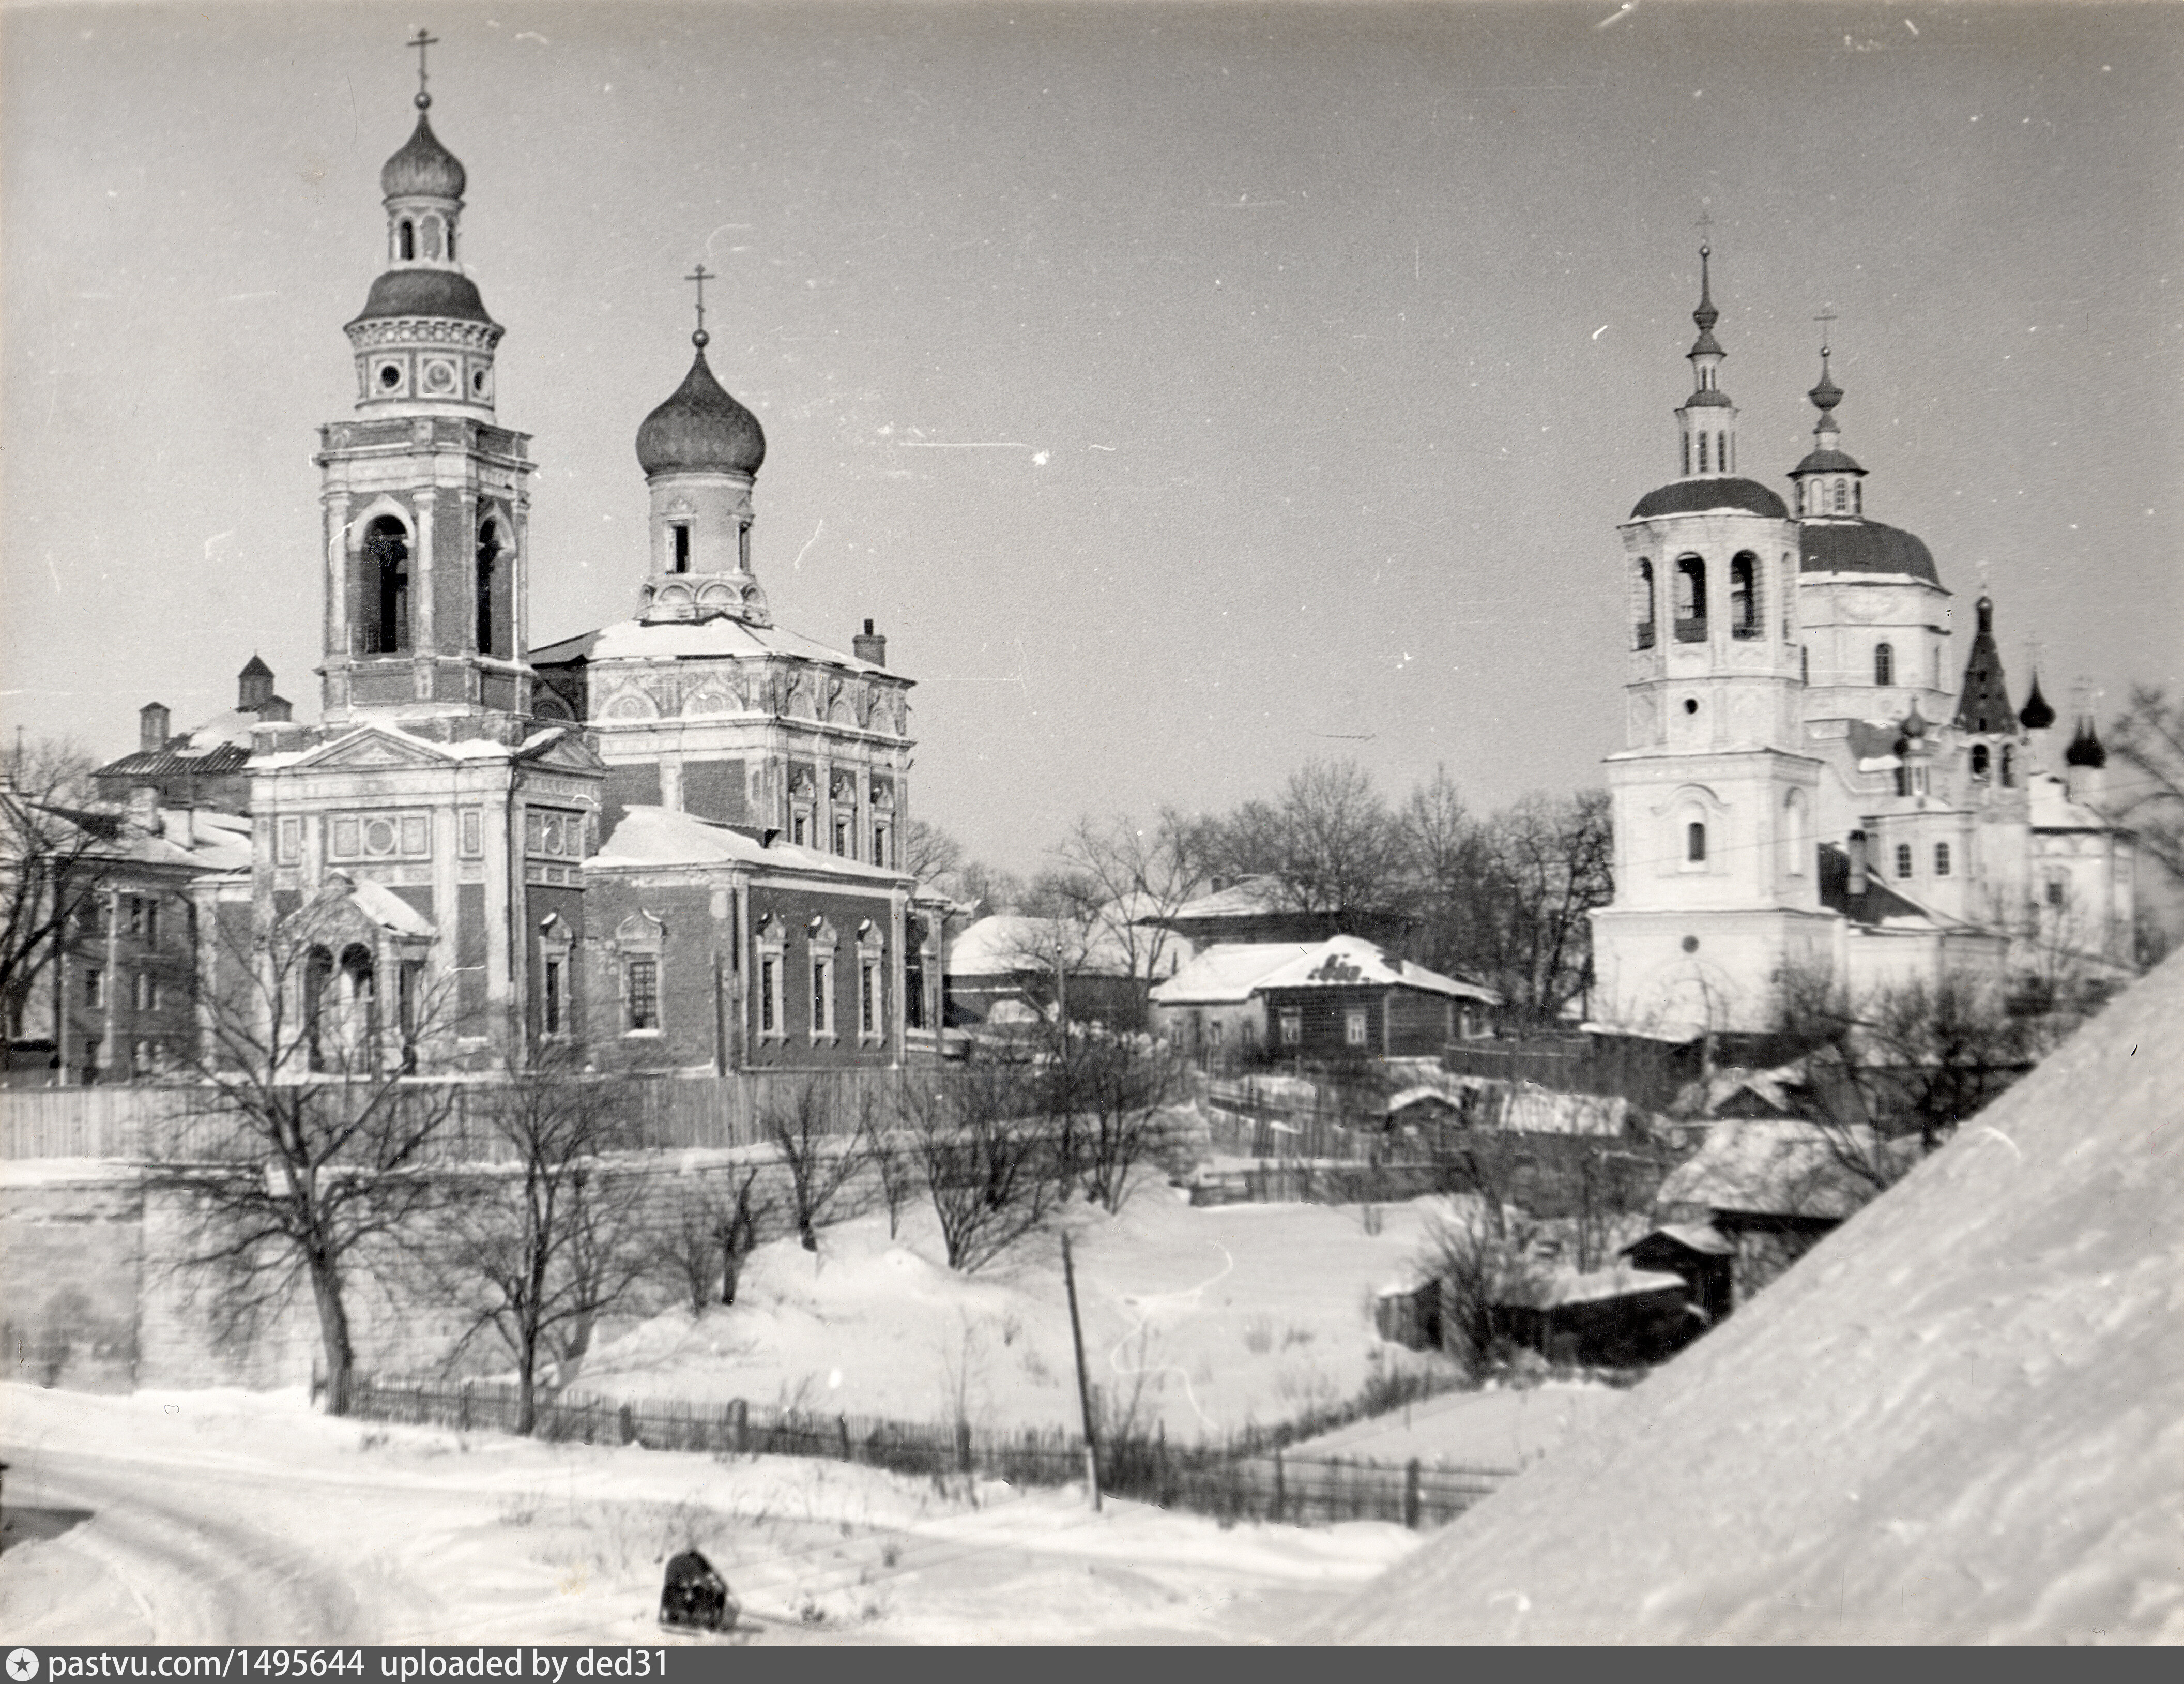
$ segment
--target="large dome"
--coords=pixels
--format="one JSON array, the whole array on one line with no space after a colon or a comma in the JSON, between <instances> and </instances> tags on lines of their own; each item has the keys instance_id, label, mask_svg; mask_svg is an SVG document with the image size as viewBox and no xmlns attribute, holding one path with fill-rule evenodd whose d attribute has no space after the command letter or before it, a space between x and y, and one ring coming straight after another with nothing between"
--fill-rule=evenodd
<instances>
[{"instance_id":1,"label":"large dome","mask_svg":"<svg viewBox=\"0 0 2184 1684\"><path fill-rule=\"evenodd\" d=\"M1635 520L1675 514L1707 512L1719 510L1740 510L1775 519L1786 519L1789 512L1780 496L1763 484L1742 477L1724 477L1678 480L1649 493L1634 507L1630 518Z\"/></svg>"},{"instance_id":2,"label":"large dome","mask_svg":"<svg viewBox=\"0 0 2184 1684\"><path fill-rule=\"evenodd\" d=\"M443 148L433 134L422 111L410 141L382 166L381 179L383 196L389 198L416 195L460 199L466 187L466 175L462 164Z\"/></svg>"},{"instance_id":3,"label":"large dome","mask_svg":"<svg viewBox=\"0 0 2184 1684\"><path fill-rule=\"evenodd\" d=\"M468 277L452 270L421 269L396 269L382 274L372 284L365 306L355 321L404 317L432 317L491 322L476 285Z\"/></svg>"},{"instance_id":4,"label":"large dome","mask_svg":"<svg viewBox=\"0 0 2184 1684\"><path fill-rule=\"evenodd\" d=\"M635 446L641 467L647 476L680 471L734 472L753 476L763 462L766 443L757 417L723 389L710 370L701 345L684 381L674 393L647 416L638 430Z\"/></svg>"},{"instance_id":5,"label":"large dome","mask_svg":"<svg viewBox=\"0 0 2184 1684\"><path fill-rule=\"evenodd\" d=\"M1927 546L1913 534L1878 522L1862 520L1807 523L1801 527L1802 572L1909 576L1939 585L1938 572Z\"/></svg>"}]
</instances>

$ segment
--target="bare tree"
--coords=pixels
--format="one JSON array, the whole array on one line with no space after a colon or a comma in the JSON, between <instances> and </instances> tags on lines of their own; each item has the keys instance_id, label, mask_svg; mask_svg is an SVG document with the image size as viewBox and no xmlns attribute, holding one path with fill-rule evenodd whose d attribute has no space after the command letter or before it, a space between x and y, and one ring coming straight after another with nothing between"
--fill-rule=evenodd
<instances>
[{"instance_id":1,"label":"bare tree","mask_svg":"<svg viewBox=\"0 0 2184 1684\"><path fill-rule=\"evenodd\" d=\"M1203 890L1210 873L1212 834L1208 824L1165 807L1149 828L1123 816L1104 821L1082 817L1056 850L1075 899L1088 905L1106 941L1123 957L1134 978L1156 979L1175 938L1165 924L1143 921L1167 918Z\"/></svg>"},{"instance_id":2,"label":"bare tree","mask_svg":"<svg viewBox=\"0 0 2184 1684\"><path fill-rule=\"evenodd\" d=\"M2135 827L2140 845L2174 878L2184 881L2184 705L2170 699L2161 686L2135 685L2128 707L2113 723L2110 734L2114 755L2137 775L2117 790L2116 816Z\"/></svg>"},{"instance_id":3,"label":"bare tree","mask_svg":"<svg viewBox=\"0 0 2184 1684\"><path fill-rule=\"evenodd\" d=\"M1118 1214L1139 1172L1173 1143L1175 1132L1170 1108L1184 1085L1181 1067L1167 1049L1139 1038L1107 1035L1081 1038L1045 1073L1048 1113L1055 1118L1054 1143L1062 1169L1072 1177L1087 1198Z\"/></svg>"},{"instance_id":4,"label":"bare tree","mask_svg":"<svg viewBox=\"0 0 2184 1684\"><path fill-rule=\"evenodd\" d=\"M95 893L100 856L118 834L118 816L90 811L83 806L91 765L88 756L73 744L42 741L20 747L6 756L7 785L0 789L0 1021L10 1041L20 1032L27 1005L66 940L66 931ZM0 1042L0 1068L7 1068L8 1048Z\"/></svg>"},{"instance_id":5,"label":"bare tree","mask_svg":"<svg viewBox=\"0 0 2184 1684\"><path fill-rule=\"evenodd\" d=\"M806 1251L817 1251L816 1232L865 1168L865 1144L870 1138L878 1108L869 1089L861 1085L855 1090L855 1116L843 1115L843 1097L837 1088L816 1075L796 1085L787 1100L769 1104L760 1118L760 1131L772 1143L786 1170L790 1213L800 1242Z\"/></svg>"},{"instance_id":6,"label":"bare tree","mask_svg":"<svg viewBox=\"0 0 2184 1684\"><path fill-rule=\"evenodd\" d=\"M1445 1343L1451 1343L1475 1375L1505 1363L1511 1345L1504 1330L1507 1308L1527 1302L1545 1274L1534 1253L1539 1228L1529 1217L1505 1213L1490 1200L1429 1222L1424 1239L1421 1269L1439 1285Z\"/></svg>"},{"instance_id":7,"label":"bare tree","mask_svg":"<svg viewBox=\"0 0 2184 1684\"><path fill-rule=\"evenodd\" d=\"M185 1217L187 1241L174 1265L217 1283L214 1313L224 1328L248 1332L308 1286L318 1315L329 1414L348 1413L355 1360L349 1302L352 1283L416 1239L445 1193L429 1168L456 1112L458 1086L406 1079L417 1044L436 1040L451 1021L452 991L413 978L401 1012L382 1016L367 949L342 946L334 897L327 896L264 933L219 935L218 986L198 990L201 1034L184 1060L195 1085L183 1128L158 1143L147 1187L175 1197Z\"/></svg>"},{"instance_id":8,"label":"bare tree","mask_svg":"<svg viewBox=\"0 0 2184 1684\"><path fill-rule=\"evenodd\" d=\"M904 838L901 867L921 882L928 882L959 868L965 856L960 841L943 828L922 819L911 818Z\"/></svg>"},{"instance_id":9,"label":"bare tree","mask_svg":"<svg viewBox=\"0 0 2184 1684\"><path fill-rule=\"evenodd\" d=\"M775 1204L763 1181L761 1163L732 1164L722 1177L702 1179L694 1192L677 1202L673 1220L662 1227L653 1245L651 1256L658 1269L680 1286L694 1315L701 1315L710 1303L734 1304L744 1263L763 1239L775 1216Z\"/></svg>"},{"instance_id":10,"label":"bare tree","mask_svg":"<svg viewBox=\"0 0 2184 1684\"><path fill-rule=\"evenodd\" d=\"M479 1128L469 1145L486 1149L496 1161L469 1166L449 1178L450 1197L442 1205L423 1252L432 1286L467 1318L450 1360L482 1338L496 1339L516 1366L519 1434L532 1431L539 1369L549 1360L563 1373L587 1352L597 1320L624 1299L644 1274L649 1251L639 1224L641 1181L612 1158L640 1145L634 1096L623 1079L582 1073L572 1056L549 1051L527 1067L509 1068L493 1086L477 1090L471 1114Z\"/></svg>"},{"instance_id":11,"label":"bare tree","mask_svg":"<svg viewBox=\"0 0 2184 1684\"><path fill-rule=\"evenodd\" d=\"M1605 791L1590 790L1563 800L1529 795L1495 817L1488 832L1501 912L1490 979L1513 1006L1541 1021L1552 1022L1566 1005L1589 992L1593 979L1589 912L1613 901L1613 834L1609 806Z\"/></svg>"},{"instance_id":12,"label":"bare tree","mask_svg":"<svg viewBox=\"0 0 2184 1684\"><path fill-rule=\"evenodd\" d=\"M1206 833L1208 856L1225 874L1268 876L1276 882L1289 908L1299 911L1355 914L1384 912L1396 889L1402 859L1401 832L1368 774L1355 761L1314 761L1291 774L1279 800L1246 802Z\"/></svg>"},{"instance_id":13,"label":"bare tree","mask_svg":"<svg viewBox=\"0 0 2184 1684\"><path fill-rule=\"evenodd\" d=\"M1057 1207L1061 1189L1054 1145L1044 1125L1025 1065L991 1061L951 1070L920 1072L901 1090L904 1121L940 1230L949 1268L971 1274L1045 1224Z\"/></svg>"}]
</instances>

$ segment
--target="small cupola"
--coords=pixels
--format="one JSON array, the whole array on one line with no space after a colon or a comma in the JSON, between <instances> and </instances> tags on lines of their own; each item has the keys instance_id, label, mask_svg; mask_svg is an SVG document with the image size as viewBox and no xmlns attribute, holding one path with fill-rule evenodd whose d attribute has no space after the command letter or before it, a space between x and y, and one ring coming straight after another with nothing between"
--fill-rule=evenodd
<instances>
[{"instance_id":1,"label":"small cupola","mask_svg":"<svg viewBox=\"0 0 2184 1684\"><path fill-rule=\"evenodd\" d=\"M2042 693L2036 672L2033 675L2026 704L2018 715L2020 725L2027 732L2046 731L2053 725L2058 716Z\"/></svg>"},{"instance_id":2,"label":"small cupola","mask_svg":"<svg viewBox=\"0 0 2184 1684\"><path fill-rule=\"evenodd\" d=\"M1814 429L1815 446L1791 471L1790 477L1797 487L1796 511L1802 519L1833 518L1855 519L1862 516L1862 481L1867 471L1840 449L1840 428L1833 413L1845 394L1830 376L1830 349L1824 337L1821 351L1822 370L1819 380L1807 395L1819 413Z\"/></svg>"},{"instance_id":3,"label":"small cupola","mask_svg":"<svg viewBox=\"0 0 2184 1684\"><path fill-rule=\"evenodd\" d=\"M1685 477L1730 476L1736 468L1736 408L1719 384L1720 365L1727 354L1713 332L1720 314L1710 298L1710 244L1700 248L1702 268L1701 298L1691 316L1699 332L1687 356L1694 370L1694 388L1677 411L1680 426L1681 455L1680 472Z\"/></svg>"}]
</instances>

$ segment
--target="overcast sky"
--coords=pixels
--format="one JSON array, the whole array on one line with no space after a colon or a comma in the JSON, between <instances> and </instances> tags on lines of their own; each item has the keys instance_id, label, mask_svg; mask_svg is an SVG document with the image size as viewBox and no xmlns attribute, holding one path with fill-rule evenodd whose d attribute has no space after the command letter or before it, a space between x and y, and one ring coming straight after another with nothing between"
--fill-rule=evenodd
<instances>
[{"instance_id":1,"label":"overcast sky","mask_svg":"<svg viewBox=\"0 0 2184 1684\"><path fill-rule=\"evenodd\" d=\"M2034 637L2051 700L2083 677L2119 703L2133 679L2178 683L2184 643L2183 7L1638 5L479 5L12 6L0 18L0 469L5 722L126 751L142 701L167 702L180 728L232 703L234 672L258 650L304 717L316 717L320 611L315 427L350 413L354 375L344 337L385 248L376 171L411 127L416 23L432 26L435 130L469 170L464 257L500 323L499 419L534 436L532 628L539 644L630 614L644 572L646 499L632 437L688 366L692 264L709 265L712 366L766 428L755 563L781 622L839 645L870 616L916 690L914 807L996 863L1028 870L1078 813L1226 808L1315 756L1356 756L1394 796L1444 761L1478 806L1589 784L1620 739L1624 594L1616 523L1674 467L1703 210L1745 471L1776 486L1809 443L1820 311L1831 309L1844 446L1868 468L1867 511L1929 542L1967 638L1986 579L2016 700Z\"/></svg>"}]
</instances>

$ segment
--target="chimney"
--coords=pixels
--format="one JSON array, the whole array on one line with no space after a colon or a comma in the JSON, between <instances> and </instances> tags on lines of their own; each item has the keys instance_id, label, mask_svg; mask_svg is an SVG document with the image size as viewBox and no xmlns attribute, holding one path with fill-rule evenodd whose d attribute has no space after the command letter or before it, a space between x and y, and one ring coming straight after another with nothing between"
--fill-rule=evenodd
<instances>
[{"instance_id":1,"label":"chimney","mask_svg":"<svg viewBox=\"0 0 2184 1684\"><path fill-rule=\"evenodd\" d=\"M873 620L868 618L864 621L862 632L853 638L853 652L857 659L874 666L885 667L887 638L884 635L875 633Z\"/></svg>"},{"instance_id":2,"label":"chimney","mask_svg":"<svg viewBox=\"0 0 2184 1684\"><path fill-rule=\"evenodd\" d=\"M170 733L170 711L162 704L153 702L140 708L140 752L153 753L163 749Z\"/></svg>"},{"instance_id":3,"label":"chimney","mask_svg":"<svg viewBox=\"0 0 2184 1684\"><path fill-rule=\"evenodd\" d=\"M1867 838L1862 830L1852 830L1847 838L1847 850L1849 863L1847 889L1847 895L1853 901L1865 895L1868 886Z\"/></svg>"}]
</instances>

